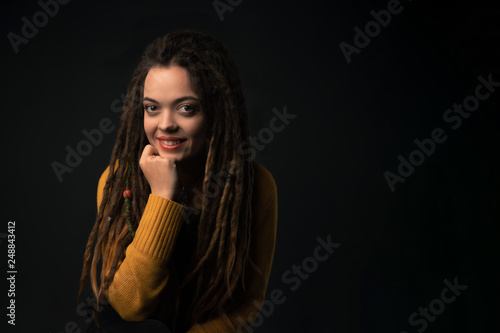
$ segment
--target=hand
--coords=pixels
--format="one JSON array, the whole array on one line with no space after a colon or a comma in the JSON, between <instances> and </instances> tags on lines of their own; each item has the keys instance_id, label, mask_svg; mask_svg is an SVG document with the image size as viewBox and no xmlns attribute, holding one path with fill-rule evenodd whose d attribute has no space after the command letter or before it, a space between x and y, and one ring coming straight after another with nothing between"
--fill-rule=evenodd
<instances>
[{"instance_id":1,"label":"hand","mask_svg":"<svg viewBox=\"0 0 500 333\"><path fill-rule=\"evenodd\" d=\"M139 164L150 186L152 194L158 195L166 198L172 200L174 196L177 185L178 178L177 177L177 172L174 159L169 159L161 157L157 149L152 145L147 145L144 149L140 159Z\"/></svg>"}]
</instances>

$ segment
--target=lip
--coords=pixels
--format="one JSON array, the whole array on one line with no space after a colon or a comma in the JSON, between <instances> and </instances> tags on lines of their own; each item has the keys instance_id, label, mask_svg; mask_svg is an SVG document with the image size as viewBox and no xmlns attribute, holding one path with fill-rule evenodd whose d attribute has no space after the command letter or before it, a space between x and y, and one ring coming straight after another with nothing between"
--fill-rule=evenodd
<instances>
[{"instance_id":1,"label":"lip","mask_svg":"<svg viewBox=\"0 0 500 333\"><path fill-rule=\"evenodd\" d=\"M185 138L177 137L171 137L161 136L157 138L160 140L173 141L177 141L186 140Z\"/></svg>"},{"instance_id":2,"label":"lip","mask_svg":"<svg viewBox=\"0 0 500 333\"><path fill-rule=\"evenodd\" d=\"M160 147L166 150L173 150L177 149L183 145L186 141L186 139L185 138L175 137L168 137L162 136L157 138L159 143ZM160 141L163 141L161 140L170 141L183 141L176 145L166 145Z\"/></svg>"}]
</instances>

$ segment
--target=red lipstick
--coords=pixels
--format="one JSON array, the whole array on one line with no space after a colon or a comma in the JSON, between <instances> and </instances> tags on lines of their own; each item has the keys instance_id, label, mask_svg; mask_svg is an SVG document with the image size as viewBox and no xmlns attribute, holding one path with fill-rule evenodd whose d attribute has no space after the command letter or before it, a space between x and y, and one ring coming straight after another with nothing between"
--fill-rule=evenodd
<instances>
[{"instance_id":1,"label":"red lipstick","mask_svg":"<svg viewBox=\"0 0 500 333\"><path fill-rule=\"evenodd\" d=\"M185 138L175 137L171 137L161 136L157 138L159 142L160 147L166 150L173 150L177 149L183 145L186 140Z\"/></svg>"}]
</instances>

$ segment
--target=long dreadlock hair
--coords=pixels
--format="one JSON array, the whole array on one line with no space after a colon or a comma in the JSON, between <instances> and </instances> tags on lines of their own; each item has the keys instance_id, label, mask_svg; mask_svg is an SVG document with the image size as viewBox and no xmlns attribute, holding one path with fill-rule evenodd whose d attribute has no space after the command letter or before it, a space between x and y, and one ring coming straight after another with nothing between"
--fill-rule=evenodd
<instances>
[{"instance_id":1,"label":"long dreadlock hair","mask_svg":"<svg viewBox=\"0 0 500 333\"><path fill-rule=\"evenodd\" d=\"M133 237L128 229L122 194L125 187L124 172L131 171L129 183L133 196L130 212L132 224L136 230L151 189L138 164L143 148L149 143L143 127L144 112L142 105L144 81L149 70L155 66L181 66L188 71L194 91L198 94L207 130L207 154L203 184L203 203L199 220L197 241L189 272L180 286L172 281L170 288L178 296L178 289L191 281L196 287L185 322L189 325L207 320L216 316L222 316L231 326L226 314L226 308L239 290L245 290L244 279L245 266L249 260L249 249L251 233L251 202L253 178L252 160L238 149L239 145L247 139L249 134L247 115L240 77L235 63L225 46L208 34L187 30L169 33L156 39L147 47L139 64L133 74L127 90L122 112L121 123L109 164L109 173L103 192L103 196L94 225L90 233L83 259L83 267L79 285L78 300L88 274L97 300L94 310L97 325L97 309L106 302L105 295ZM235 181L220 181L224 176L221 170L237 175ZM222 186L218 192L207 192L214 182ZM97 280L98 262L102 259L102 263L99 284ZM175 307L171 318L175 325ZM179 304L178 298L173 304Z\"/></svg>"}]
</instances>

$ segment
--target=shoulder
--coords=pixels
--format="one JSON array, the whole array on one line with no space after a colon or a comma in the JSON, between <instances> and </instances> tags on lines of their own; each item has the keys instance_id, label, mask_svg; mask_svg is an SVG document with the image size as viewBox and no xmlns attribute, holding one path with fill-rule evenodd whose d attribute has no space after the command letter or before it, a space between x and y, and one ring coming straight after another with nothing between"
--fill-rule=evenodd
<instances>
[{"instance_id":1,"label":"shoulder","mask_svg":"<svg viewBox=\"0 0 500 333\"><path fill-rule=\"evenodd\" d=\"M106 183L107 179L109 175L110 169L110 165L108 165L101 175L99 179L98 187L101 191L103 189ZM115 172L118 167L119 163L118 159L115 164L114 171L115 169Z\"/></svg>"},{"instance_id":2,"label":"shoulder","mask_svg":"<svg viewBox=\"0 0 500 333\"><path fill-rule=\"evenodd\" d=\"M277 206L277 187L276 182L273 176L269 170L261 164L254 160L252 162L254 170L254 179L253 196L252 200L256 208L263 208L267 206Z\"/></svg>"},{"instance_id":3,"label":"shoulder","mask_svg":"<svg viewBox=\"0 0 500 333\"><path fill-rule=\"evenodd\" d=\"M269 190L275 190L276 188L276 183L274 178L270 171L265 167L261 164L254 160L251 163L253 164L254 172L254 184L258 187L264 187L268 189Z\"/></svg>"},{"instance_id":4,"label":"shoulder","mask_svg":"<svg viewBox=\"0 0 500 333\"><path fill-rule=\"evenodd\" d=\"M103 195L104 188L106 184L109 174L110 170L110 166L109 164L101 175L98 182L97 199L98 209L101 202ZM115 164L115 170L117 169L118 165L118 160Z\"/></svg>"},{"instance_id":5,"label":"shoulder","mask_svg":"<svg viewBox=\"0 0 500 333\"><path fill-rule=\"evenodd\" d=\"M104 171L102 173L99 179L98 186L100 189L104 188L104 186L108 177L110 169L110 168L109 164Z\"/></svg>"}]
</instances>

